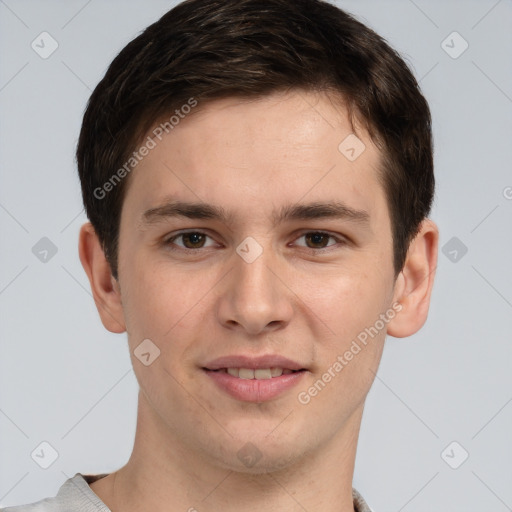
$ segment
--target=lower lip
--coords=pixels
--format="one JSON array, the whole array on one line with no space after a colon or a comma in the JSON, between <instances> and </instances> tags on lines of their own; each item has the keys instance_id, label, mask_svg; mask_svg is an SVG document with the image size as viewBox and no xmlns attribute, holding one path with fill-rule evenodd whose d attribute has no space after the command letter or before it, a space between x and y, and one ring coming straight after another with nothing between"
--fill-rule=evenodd
<instances>
[{"instance_id":1,"label":"lower lip","mask_svg":"<svg viewBox=\"0 0 512 512\"><path fill-rule=\"evenodd\" d=\"M221 389L233 397L238 400L250 402L263 402L275 398L297 384L306 372L304 370L268 379L243 379L232 376L225 372L208 370L203 370L215 383Z\"/></svg>"}]
</instances>

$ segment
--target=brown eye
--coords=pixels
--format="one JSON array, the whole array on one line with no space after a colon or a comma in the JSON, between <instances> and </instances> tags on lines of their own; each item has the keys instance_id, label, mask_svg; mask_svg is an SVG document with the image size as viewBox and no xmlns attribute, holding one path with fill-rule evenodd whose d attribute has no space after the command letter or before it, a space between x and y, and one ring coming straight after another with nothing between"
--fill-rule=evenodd
<instances>
[{"instance_id":1,"label":"brown eye","mask_svg":"<svg viewBox=\"0 0 512 512\"><path fill-rule=\"evenodd\" d=\"M326 254L343 248L350 243L349 242L346 237L340 234L332 234L328 232L318 231L301 232L303 233L299 237L295 239L294 245L300 247L311 254L315 254L319 255Z\"/></svg>"},{"instance_id":2,"label":"brown eye","mask_svg":"<svg viewBox=\"0 0 512 512\"><path fill-rule=\"evenodd\" d=\"M203 247L205 239L205 235L198 233L192 232L194 233L187 233L180 235L184 242L185 247L193 249L195 248L199 248Z\"/></svg>"},{"instance_id":3,"label":"brown eye","mask_svg":"<svg viewBox=\"0 0 512 512\"><path fill-rule=\"evenodd\" d=\"M167 239L164 243L169 249L176 250L190 250L206 248L215 245L212 239L206 234L202 232L195 232L192 231L188 232L183 232L175 235ZM207 246L207 239L211 240L210 244Z\"/></svg>"},{"instance_id":4,"label":"brown eye","mask_svg":"<svg viewBox=\"0 0 512 512\"><path fill-rule=\"evenodd\" d=\"M307 233L309 234L304 235L307 242L311 243L313 246L308 245L308 247L313 248L323 248L327 246L329 239L333 237L325 233L319 232Z\"/></svg>"}]
</instances>

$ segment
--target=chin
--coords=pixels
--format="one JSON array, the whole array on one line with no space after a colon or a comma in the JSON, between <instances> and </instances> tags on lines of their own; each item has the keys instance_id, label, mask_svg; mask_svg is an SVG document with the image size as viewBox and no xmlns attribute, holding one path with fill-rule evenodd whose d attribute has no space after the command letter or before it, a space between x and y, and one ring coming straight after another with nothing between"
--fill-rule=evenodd
<instances>
[{"instance_id":1,"label":"chin","mask_svg":"<svg viewBox=\"0 0 512 512\"><path fill-rule=\"evenodd\" d=\"M244 434L237 435L220 447L221 453L217 460L217 464L225 469L239 473L252 474L256 475L279 471L288 468L305 456L306 448L303 444L303 435L294 440L287 435L287 440L276 436L271 438L268 434L273 429L267 429L258 433Z\"/></svg>"}]
</instances>

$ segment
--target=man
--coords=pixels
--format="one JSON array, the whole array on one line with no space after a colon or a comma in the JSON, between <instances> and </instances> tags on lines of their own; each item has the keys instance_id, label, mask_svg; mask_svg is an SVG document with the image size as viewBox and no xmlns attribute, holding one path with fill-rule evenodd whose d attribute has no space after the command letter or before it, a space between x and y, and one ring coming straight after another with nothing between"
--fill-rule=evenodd
<instances>
[{"instance_id":1,"label":"man","mask_svg":"<svg viewBox=\"0 0 512 512\"><path fill-rule=\"evenodd\" d=\"M63 484L57 497L7 511L65 510L130 512L265 510L342 512L371 510L352 484L358 436L366 396L376 375L386 336L407 337L421 329L427 316L437 258L438 229L428 218L434 191L430 110L405 62L377 34L331 4L316 0L189 0L175 7L122 50L92 94L83 122L76 156L88 220L80 232L79 251L103 325L111 332L127 334L133 366L140 387L136 439L128 464L108 475L77 475Z\"/></svg>"}]
</instances>

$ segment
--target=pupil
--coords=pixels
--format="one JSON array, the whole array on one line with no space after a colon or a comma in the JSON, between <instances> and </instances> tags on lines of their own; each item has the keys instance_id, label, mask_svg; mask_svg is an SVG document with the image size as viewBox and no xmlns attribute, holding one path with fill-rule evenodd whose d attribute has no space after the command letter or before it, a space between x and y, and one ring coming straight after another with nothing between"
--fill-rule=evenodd
<instances>
[{"instance_id":1,"label":"pupil","mask_svg":"<svg viewBox=\"0 0 512 512\"><path fill-rule=\"evenodd\" d=\"M321 244L323 239L325 239L325 235L321 233L315 233L313 234L308 236L309 239L312 240L313 244Z\"/></svg>"},{"instance_id":2,"label":"pupil","mask_svg":"<svg viewBox=\"0 0 512 512\"><path fill-rule=\"evenodd\" d=\"M185 239L187 240L194 246L198 244L200 245L201 244L203 235L199 233L187 233L189 234L185 234Z\"/></svg>"}]
</instances>

